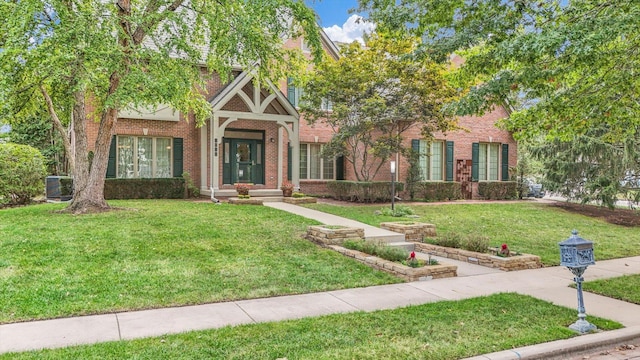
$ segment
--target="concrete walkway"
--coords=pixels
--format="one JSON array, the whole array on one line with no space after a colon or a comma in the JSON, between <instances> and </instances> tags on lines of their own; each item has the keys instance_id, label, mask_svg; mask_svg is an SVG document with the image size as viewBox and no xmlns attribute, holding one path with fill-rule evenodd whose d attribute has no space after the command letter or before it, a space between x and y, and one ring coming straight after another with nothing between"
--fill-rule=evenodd
<instances>
[{"instance_id":1,"label":"concrete walkway","mask_svg":"<svg viewBox=\"0 0 640 360\"><path fill-rule=\"evenodd\" d=\"M465 263L476 270L460 271L464 275L453 278L297 295L172 308L168 308L0 325L0 353L13 352L45 348L55 348L109 341L125 340L235 325L276 321L358 311L370 311L396 308L445 300L457 300L503 292L515 292L529 295L575 309L577 304L575 290L568 287L574 277L566 268L554 267L513 272L501 272ZM628 328L620 330L586 335L580 337L479 356L474 359L568 359L569 352L574 355L580 352L640 340L640 306L585 292L585 302L588 315L604 317L620 322ZM584 277L588 280L616 277L628 274L640 274L640 257L601 261L587 270ZM310 213L294 208L297 214L304 216Z\"/></svg>"}]
</instances>

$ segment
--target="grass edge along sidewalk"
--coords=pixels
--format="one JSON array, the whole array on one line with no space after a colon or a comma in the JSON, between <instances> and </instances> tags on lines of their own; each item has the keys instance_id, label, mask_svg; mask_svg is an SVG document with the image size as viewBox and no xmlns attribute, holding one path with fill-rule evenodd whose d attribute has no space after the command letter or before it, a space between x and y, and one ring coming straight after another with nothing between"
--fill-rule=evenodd
<instances>
[{"instance_id":1,"label":"grass edge along sidewalk","mask_svg":"<svg viewBox=\"0 0 640 360\"><path fill-rule=\"evenodd\" d=\"M512 292L455 301L444 301L390 310L338 314L295 320L254 324L151 338L4 355L0 359L125 358L166 358L183 359L206 358L243 359L245 358L270 359L280 358L295 359L317 358L322 359L347 358L378 359L386 358L423 359L455 359L578 336L566 326L575 320L575 310L554 305L545 301ZM594 317L589 318L601 329L613 330L622 327L618 323Z\"/></svg>"}]
</instances>

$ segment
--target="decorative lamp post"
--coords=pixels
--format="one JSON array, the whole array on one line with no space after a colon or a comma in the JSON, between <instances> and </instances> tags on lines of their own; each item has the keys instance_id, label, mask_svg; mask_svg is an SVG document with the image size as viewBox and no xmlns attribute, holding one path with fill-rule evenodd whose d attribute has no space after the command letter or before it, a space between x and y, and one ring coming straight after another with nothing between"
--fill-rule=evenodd
<instances>
[{"instance_id":1,"label":"decorative lamp post","mask_svg":"<svg viewBox=\"0 0 640 360\"><path fill-rule=\"evenodd\" d=\"M586 315L582 290L583 274L589 265L595 264L593 249L593 242L584 239L578 236L578 231L573 229L571 237L564 241L559 243L561 259L561 266L565 266L575 275L574 280L577 286L578 312L578 320L569 326L569 328L583 334L597 329L596 326L585 320Z\"/></svg>"},{"instance_id":2,"label":"decorative lamp post","mask_svg":"<svg viewBox=\"0 0 640 360\"><path fill-rule=\"evenodd\" d=\"M395 199L395 180L396 164L395 160L390 162L391 182L391 210L394 211Z\"/></svg>"}]
</instances>

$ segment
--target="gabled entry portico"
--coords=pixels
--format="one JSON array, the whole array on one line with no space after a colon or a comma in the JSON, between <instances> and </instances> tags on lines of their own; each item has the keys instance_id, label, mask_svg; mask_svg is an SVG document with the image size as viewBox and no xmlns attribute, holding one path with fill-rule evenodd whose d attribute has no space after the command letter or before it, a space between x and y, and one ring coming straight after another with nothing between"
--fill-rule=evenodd
<instances>
[{"instance_id":1,"label":"gabled entry portico","mask_svg":"<svg viewBox=\"0 0 640 360\"><path fill-rule=\"evenodd\" d=\"M283 93L272 82L264 81L261 88L256 80L252 71L246 71L241 73L212 99L213 115L209 122L201 128L201 192L213 196L218 189L233 189L233 184L241 182L252 183L265 189L278 189L283 181L287 179L287 172L291 173L291 182L299 189L299 161L294 159L299 159L299 115ZM287 156L292 158L285 162Z\"/></svg>"}]
</instances>

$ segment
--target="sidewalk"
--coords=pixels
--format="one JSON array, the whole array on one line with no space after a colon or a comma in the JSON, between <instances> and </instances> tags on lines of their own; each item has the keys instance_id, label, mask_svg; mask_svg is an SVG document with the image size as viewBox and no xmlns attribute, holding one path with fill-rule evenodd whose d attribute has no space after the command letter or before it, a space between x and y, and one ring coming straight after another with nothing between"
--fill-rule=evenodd
<instances>
[{"instance_id":1,"label":"sidewalk","mask_svg":"<svg viewBox=\"0 0 640 360\"><path fill-rule=\"evenodd\" d=\"M513 272L502 272L464 263L465 267L474 267L461 272L461 276L453 278L297 295L172 308L168 308L0 325L0 353L47 348L55 348L109 341L126 340L235 325L286 320L340 313L390 309L445 300L456 300L503 292L515 292L529 295L575 309L577 305L575 290L567 286L573 282L573 276L566 268L554 267ZM491 354L486 354L473 359L549 359L554 358L571 359L566 351L574 355L580 351L594 351L594 347L607 348L640 340L640 306L585 292L585 302L587 314L611 319L622 323L626 328L621 330L585 335L571 339L542 344ZM640 257L601 261L587 270L584 276L586 280L600 279L640 273ZM301 210L293 208L296 214L304 216Z\"/></svg>"}]
</instances>

